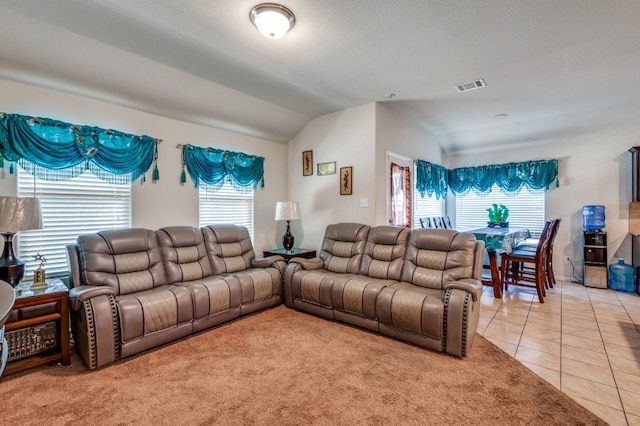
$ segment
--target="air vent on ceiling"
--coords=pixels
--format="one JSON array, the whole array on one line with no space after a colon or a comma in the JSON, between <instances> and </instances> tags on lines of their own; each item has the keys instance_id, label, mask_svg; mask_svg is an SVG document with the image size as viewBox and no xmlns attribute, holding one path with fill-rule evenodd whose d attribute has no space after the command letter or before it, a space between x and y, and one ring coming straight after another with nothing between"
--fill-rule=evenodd
<instances>
[{"instance_id":1,"label":"air vent on ceiling","mask_svg":"<svg viewBox=\"0 0 640 426\"><path fill-rule=\"evenodd\" d=\"M486 84L483 79L477 79L475 80L459 84L458 83L455 87L459 92L463 92L477 89L486 87Z\"/></svg>"}]
</instances>

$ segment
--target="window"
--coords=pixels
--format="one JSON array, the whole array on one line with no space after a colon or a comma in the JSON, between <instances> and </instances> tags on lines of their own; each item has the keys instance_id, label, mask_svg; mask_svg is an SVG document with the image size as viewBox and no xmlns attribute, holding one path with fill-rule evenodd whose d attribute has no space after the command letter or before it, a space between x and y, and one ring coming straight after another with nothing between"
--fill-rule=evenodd
<instances>
[{"instance_id":1,"label":"window","mask_svg":"<svg viewBox=\"0 0 640 426\"><path fill-rule=\"evenodd\" d=\"M391 169L390 173L391 177L390 192L391 214L391 220L390 222L392 226L410 227L411 209L410 197L411 187L410 167L404 167L391 162Z\"/></svg>"},{"instance_id":2,"label":"window","mask_svg":"<svg viewBox=\"0 0 640 426\"><path fill-rule=\"evenodd\" d=\"M522 189L519 193L511 195L504 194L495 184L488 194L479 195L472 191L464 195L457 195L456 200L456 227L486 226L488 219L487 209L494 203L503 204L509 208L509 214L508 221L510 225L529 228L533 238L539 237L545 222L545 190L534 190Z\"/></svg>"},{"instance_id":3,"label":"window","mask_svg":"<svg viewBox=\"0 0 640 426\"><path fill-rule=\"evenodd\" d=\"M46 181L37 178L18 167L18 196L34 196L40 199L43 219L43 229L18 233L17 240L18 255L25 264L25 280L32 279L34 270L39 266L34 257L38 252L46 258L46 277L67 276L68 270L65 245L75 243L78 235L116 228L126 228L131 226L131 183L114 184L103 181L88 171L75 178L62 181Z\"/></svg>"},{"instance_id":4,"label":"window","mask_svg":"<svg viewBox=\"0 0 640 426\"><path fill-rule=\"evenodd\" d=\"M225 183L218 191L213 191L205 184L201 183L199 190L199 226L204 226L214 224L233 224L246 227L248 230L252 240L254 236L254 191L250 190L247 192L238 192L231 184Z\"/></svg>"},{"instance_id":5,"label":"window","mask_svg":"<svg viewBox=\"0 0 640 426\"><path fill-rule=\"evenodd\" d=\"M417 185L413 184L413 228L421 228L420 218L429 217L439 217L444 216L443 201L443 198L437 199L435 195L429 196L425 194L424 198L421 197L419 192L415 189ZM414 161L414 176L417 176L416 166Z\"/></svg>"},{"instance_id":6,"label":"window","mask_svg":"<svg viewBox=\"0 0 640 426\"><path fill-rule=\"evenodd\" d=\"M413 205L414 209L413 228L421 228L420 218L429 217L439 217L444 216L443 211L443 199L436 199L435 195L430 197L426 195L423 199L418 192L414 188L414 196Z\"/></svg>"}]
</instances>

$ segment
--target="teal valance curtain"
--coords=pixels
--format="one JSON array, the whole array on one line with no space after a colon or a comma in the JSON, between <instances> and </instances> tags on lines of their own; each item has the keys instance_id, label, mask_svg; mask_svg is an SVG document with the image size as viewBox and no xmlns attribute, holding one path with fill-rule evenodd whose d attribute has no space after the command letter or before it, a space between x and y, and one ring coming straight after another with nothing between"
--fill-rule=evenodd
<instances>
[{"instance_id":1,"label":"teal valance curtain","mask_svg":"<svg viewBox=\"0 0 640 426\"><path fill-rule=\"evenodd\" d=\"M41 179L52 181L71 179L89 170L103 180L114 183L131 182L144 175L149 168L154 165L153 180L160 178L157 164L157 140L148 136L138 136L96 127L72 124L48 118L33 117L15 114L0 113L0 167L4 167L4 160L16 162L28 172ZM12 163L10 171L14 172Z\"/></svg>"},{"instance_id":2,"label":"teal valance curtain","mask_svg":"<svg viewBox=\"0 0 640 426\"><path fill-rule=\"evenodd\" d=\"M558 165L557 160L539 160L535 161L458 168L448 171L448 186L454 194L467 194L471 189L481 194L489 192L493 185L497 185L502 191L509 193L517 193L523 188L538 190L543 189L547 190L555 180L555 187L559 186L558 177Z\"/></svg>"},{"instance_id":3,"label":"teal valance curtain","mask_svg":"<svg viewBox=\"0 0 640 426\"><path fill-rule=\"evenodd\" d=\"M230 183L236 190L243 192L255 190L259 182L264 188L264 158L258 156L212 148L205 148L187 144L182 146L182 164L181 183L186 183L186 170L188 172L197 189L203 181L210 189L216 191L226 182Z\"/></svg>"},{"instance_id":4,"label":"teal valance curtain","mask_svg":"<svg viewBox=\"0 0 640 426\"><path fill-rule=\"evenodd\" d=\"M448 190L448 176L447 169L441 166L437 165L421 160L416 160L416 188L422 198L424 198L426 193L429 197L435 194L436 199L445 198Z\"/></svg>"}]
</instances>

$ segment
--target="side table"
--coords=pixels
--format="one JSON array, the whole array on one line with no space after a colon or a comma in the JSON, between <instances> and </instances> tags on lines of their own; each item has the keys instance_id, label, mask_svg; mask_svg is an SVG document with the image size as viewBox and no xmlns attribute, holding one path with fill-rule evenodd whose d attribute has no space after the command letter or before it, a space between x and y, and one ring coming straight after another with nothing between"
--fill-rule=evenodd
<instances>
[{"instance_id":1,"label":"side table","mask_svg":"<svg viewBox=\"0 0 640 426\"><path fill-rule=\"evenodd\" d=\"M298 257L309 259L316 257L316 250L296 248L292 248L289 252L283 248L282 247L274 249L263 251L263 257L274 256L282 256L287 264L291 258Z\"/></svg>"},{"instance_id":2,"label":"side table","mask_svg":"<svg viewBox=\"0 0 640 426\"><path fill-rule=\"evenodd\" d=\"M46 289L35 291L30 290L30 283L23 283L16 286L16 300L9 318L5 326L5 337L8 342L9 359L6 367L5 374L10 374L50 362L59 361L64 365L70 365L69 336L69 309L68 288L59 280L53 280Z\"/></svg>"}]
</instances>

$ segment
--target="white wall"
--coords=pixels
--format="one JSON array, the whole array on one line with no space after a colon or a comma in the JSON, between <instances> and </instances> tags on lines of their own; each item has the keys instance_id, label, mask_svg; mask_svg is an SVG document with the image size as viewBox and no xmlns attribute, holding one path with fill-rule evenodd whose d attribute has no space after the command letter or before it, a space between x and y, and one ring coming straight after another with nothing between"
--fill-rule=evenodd
<instances>
[{"instance_id":1,"label":"white wall","mask_svg":"<svg viewBox=\"0 0 640 426\"><path fill-rule=\"evenodd\" d=\"M375 104L371 103L313 119L298 135L291 140L288 147L289 183L287 194L289 199L300 202L302 219L291 224L295 239L295 246L319 250L326 226L331 223L344 222L354 222L371 224L375 222L376 197L380 195L375 184ZM339 174L327 176L317 176L317 163L335 161L338 173L340 167L353 166L353 195L340 195ZM310 176L302 176L302 151L313 150L314 174ZM360 199L367 199L369 207L360 207ZM279 224L278 235L284 234L284 224Z\"/></svg>"},{"instance_id":2,"label":"white wall","mask_svg":"<svg viewBox=\"0 0 640 426\"><path fill-rule=\"evenodd\" d=\"M175 145L187 143L249 153L265 157L265 188L255 192L255 235L254 246L259 257L262 250L275 247L278 240L273 219L276 201L286 198L286 163L287 150L286 145L145 113L127 108L4 80L0 80L0 108L2 112L46 117L68 122L116 129L127 133L147 135L164 140L159 146L159 162L160 180L152 184L150 173L143 185L136 181L132 186L132 226L156 229L164 226L185 225L198 225L198 193L189 178L184 186L180 185L181 159L180 151ZM14 195L16 190L15 177L9 174L8 167L0 175L0 195Z\"/></svg>"},{"instance_id":3,"label":"white wall","mask_svg":"<svg viewBox=\"0 0 640 426\"><path fill-rule=\"evenodd\" d=\"M582 280L582 238L583 226L582 209L584 205L600 204L605 206L609 264L616 258L624 257L627 263L631 263L630 237L628 233L628 204L631 200L631 154L627 151L630 147L640 145L640 121L632 117L620 117L619 121L599 123L598 130L588 129L574 129L569 135L545 136L539 145L525 145L488 153L470 153L446 158L448 168L554 158L559 159L559 187L550 189L546 195L546 218L558 217L562 220L554 247L554 270L561 279L571 279L573 275ZM575 267L575 271L563 261L566 256L570 257ZM585 116L585 123L590 119Z\"/></svg>"},{"instance_id":4,"label":"white wall","mask_svg":"<svg viewBox=\"0 0 640 426\"><path fill-rule=\"evenodd\" d=\"M376 225L388 225L388 218L390 170L387 166L387 151L414 160L418 159L444 166L442 151L435 137L427 133L422 129L399 115L383 103L376 103L376 193L380 195L376 200Z\"/></svg>"},{"instance_id":5,"label":"white wall","mask_svg":"<svg viewBox=\"0 0 640 426\"><path fill-rule=\"evenodd\" d=\"M371 103L313 119L289 144L289 165L290 175L288 193L289 199L300 201L303 220L292 223L292 231L296 237L296 246L319 249L327 224L342 222L356 222L374 225L385 225L389 222L387 216L388 172L386 164L387 151L414 159L421 159L442 165L442 152L435 138L405 119L381 103ZM338 175L330 176L316 176L316 163L336 160L338 168L353 165L353 196L340 196ZM302 151L313 150L314 176L302 176ZM363 199L368 203L368 207L360 207ZM278 231L284 233L284 225L280 224Z\"/></svg>"}]
</instances>

